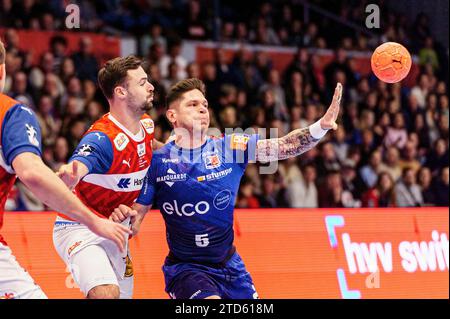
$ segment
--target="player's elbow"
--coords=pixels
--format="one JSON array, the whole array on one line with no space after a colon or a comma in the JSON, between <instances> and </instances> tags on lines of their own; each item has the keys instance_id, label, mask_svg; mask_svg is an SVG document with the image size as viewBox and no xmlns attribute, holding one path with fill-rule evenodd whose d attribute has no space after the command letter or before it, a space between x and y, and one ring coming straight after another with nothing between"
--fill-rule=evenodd
<instances>
[{"instance_id":1,"label":"player's elbow","mask_svg":"<svg viewBox=\"0 0 450 319\"><path fill-rule=\"evenodd\" d=\"M29 187L36 186L40 185L43 177L41 173L43 164L41 159L37 155L29 153L24 153L17 156L13 161L13 167L18 177L23 183Z\"/></svg>"},{"instance_id":2,"label":"player's elbow","mask_svg":"<svg viewBox=\"0 0 450 319\"><path fill-rule=\"evenodd\" d=\"M20 180L27 186L31 188L33 188L33 186L37 186L41 185L42 179L42 177L40 173L35 168L29 167L31 168L25 168L18 172L16 170L16 173Z\"/></svg>"}]
</instances>

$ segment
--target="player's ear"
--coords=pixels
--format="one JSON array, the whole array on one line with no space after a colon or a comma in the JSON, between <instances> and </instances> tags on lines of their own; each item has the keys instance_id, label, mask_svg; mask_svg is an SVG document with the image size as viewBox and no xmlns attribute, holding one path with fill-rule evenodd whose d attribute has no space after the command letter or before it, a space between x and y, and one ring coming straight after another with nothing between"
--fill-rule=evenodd
<instances>
[{"instance_id":1,"label":"player's ear","mask_svg":"<svg viewBox=\"0 0 450 319\"><path fill-rule=\"evenodd\" d=\"M0 64L0 80L2 80L4 76L5 72L4 73L5 69L5 64Z\"/></svg>"},{"instance_id":2,"label":"player's ear","mask_svg":"<svg viewBox=\"0 0 450 319\"><path fill-rule=\"evenodd\" d=\"M177 117L176 110L175 108L168 108L168 110L166 112L166 116L169 122L173 125L175 122Z\"/></svg>"},{"instance_id":3,"label":"player's ear","mask_svg":"<svg viewBox=\"0 0 450 319\"><path fill-rule=\"evenodd\" d=\"M121 98L125 98L127 94L127 93L126 89L122 86L116 86L114 89L114 93L117 97Z\"/></svg>"}]
</instances>

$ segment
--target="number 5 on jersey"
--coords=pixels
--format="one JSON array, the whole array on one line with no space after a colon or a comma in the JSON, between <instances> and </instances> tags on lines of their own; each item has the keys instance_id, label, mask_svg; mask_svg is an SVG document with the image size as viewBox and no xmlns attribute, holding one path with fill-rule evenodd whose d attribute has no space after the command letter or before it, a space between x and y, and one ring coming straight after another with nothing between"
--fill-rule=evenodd
<instances>
[{"instance_id":1,"label":"number 5 on jersey","mask_svg":"<svg viewBox=\"0 0 450 319\"><path fill-rule=\"evenodd\" d=\"M209 241L208 234L197 234L199 235L195 235L195 241L197 246L200 247L207 247L209 245Z\"/></svg>"}]
</instances>

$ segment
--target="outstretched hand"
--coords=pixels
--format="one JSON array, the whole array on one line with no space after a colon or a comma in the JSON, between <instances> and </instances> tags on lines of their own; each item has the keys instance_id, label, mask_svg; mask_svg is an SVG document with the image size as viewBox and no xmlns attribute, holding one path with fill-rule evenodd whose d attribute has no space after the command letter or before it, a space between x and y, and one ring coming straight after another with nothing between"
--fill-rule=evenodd
<instances>
[{"instance_id":1,"label":"outstretched hand","mask_svg":"<svg viewBox=\"0 0 450 319\"><path fill-rule=\"evenodd\" d=\"M69 189L73 189L79 181L80 179L78 175L78 163L76 160L61 166L59 170L56 174L59 178L60 177Z\"/></svg>"},{"instance_id":2,"label":"outstretched hand","mask_svg":"<svg viewBox=\"0 0 450 319\"><path fill-rule=\"evenodd\" d=\"M332 102L325 114L320 121L320 122L322 129L327 130L331 129L336 130L338 127L336 120L338 116L339 112L341 99L342 95L342 87L341 83L338 83L335 89Z\"/></svg>"}]
</instances>

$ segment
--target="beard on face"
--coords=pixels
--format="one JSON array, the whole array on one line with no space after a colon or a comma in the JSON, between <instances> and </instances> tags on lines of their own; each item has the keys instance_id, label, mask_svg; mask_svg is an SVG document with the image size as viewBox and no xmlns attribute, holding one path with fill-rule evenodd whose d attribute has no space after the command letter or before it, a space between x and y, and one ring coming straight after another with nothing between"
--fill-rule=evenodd
<instances>
[{"instance_id":1,"label":"beard on face","mask_svg":"<svg viewBox=\"0 0 450 319\"><path fill-rule=\"evenodd\" d=\"M141 105L140 110L141 110L145 112L146 112L150 111L153 107L153 102L151 101L147 101L145 102Z\"/></svg>"},{"instance_id":2,"label":"beard on face","mask_svg":"<svg viewBox=\"0 0 450 319\"><path fill-rule=\"evenodd\" d=\"M127 102L128 105L133 108L135 112L142 113L143 113L147 112L151 110L153 106L153 101L147 99L143 102L139 104L137 102L135 98L130 96L130 97Z\"/></svg>"}]
</instances>

